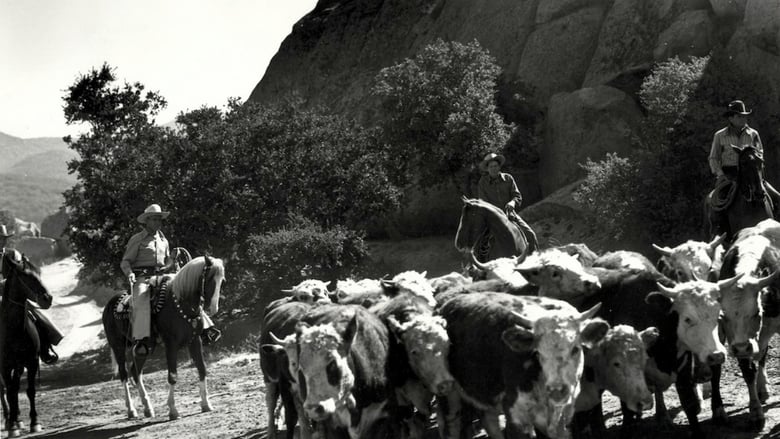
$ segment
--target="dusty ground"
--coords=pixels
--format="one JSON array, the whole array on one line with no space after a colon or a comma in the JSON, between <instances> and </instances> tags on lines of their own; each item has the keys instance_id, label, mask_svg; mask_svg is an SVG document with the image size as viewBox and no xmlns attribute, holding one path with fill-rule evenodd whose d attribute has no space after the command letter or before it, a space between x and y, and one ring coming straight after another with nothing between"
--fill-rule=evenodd
<instances>
[{"instance_id":1,"label":"dusty ground","mask_svg":"<svg viewBox=\"0 0 780 439\"><path fill-rule=\"evenodd\" d=\"M58 365L43 367L39 380L38 407L44 431L37 434L25 433L23 437L79 439L113 438L263 438L267 421L264 407L263 386L256 353L251 350L251 335L257 328L255 322L242 325L240 334L233 334L230 350L223 345L207 350L209 378L208 386L215 411L208 413L200 413L196 371L190 365L185 351L180 353L179 385L177 391L177 405L182 418L168 422L166 373L161 351L156 352L148 364L145 379L156 410L156 418L127 420L119 382L112 377L108 349L104 346L99 319L100 308L93 298L80 295L86 290L76 288L75 275L79 265L72 260L67 260L44 268L44 280L53 292L56 305L51 313L68 335L58 349L63 358ZM713 438L780 438L780 399L776 395L780 382L777 353L773 351L769 366L770 380L775 392L766 405L767 425L760 431L751 431L746 427L747 411L747 394L734 363L729 361L722 388L731 422L729 427L714 427L709 421L709 400L704 400L702 418L707 436ZM645 418L631 435L632 439L657 438L684 438L688 436L685 415L679 410L675 392L670 390L667 394L667 405L674 416L674 428L662 429L652 420L652 412L646 412ZM608 397L605 411L611 439L618 437L619 409L614 398ZM386 247L388 261L403 256L403 244ZM432 271L445 270L447 263L438 260L430 262ZM22 418L28 426L26 399L22 394ZM450 245L451 239L428 242L434 247ZM413 246L416 252L429 256L430 251ZM240 344L241 335L247 334L250 340ZM136 405L141 413L142 407L136 396ZM435 438L436 434L432 429L428 437Z\"/></svg>"}]
</instances>

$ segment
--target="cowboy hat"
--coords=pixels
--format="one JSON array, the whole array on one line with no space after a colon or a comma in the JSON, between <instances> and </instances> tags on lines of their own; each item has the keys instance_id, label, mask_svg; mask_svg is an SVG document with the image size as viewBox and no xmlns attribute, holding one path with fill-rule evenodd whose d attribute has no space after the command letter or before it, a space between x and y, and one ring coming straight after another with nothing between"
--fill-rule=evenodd
<instances>
[{"instance_id":1,"label":"cowboy hat","mask_svg":"<svg viewBox=\"0 0 780 439\"><path fill-rule=\"evenodd\" d=\"M139 223L145 224L147 220L150 216L159 216L163 219L167 218L171 212L162 211L160 206L157 204L151 204L144 210L145 211L136 218Z\"/></svg>"},{"instance_id":2,"label":"cowboy hat","mask_svg":"<svg viewBox=\"0 0 780 439\"><path fill-rule=\"evenodd\" d=\"M1 224L3 225L0 225L0 237L6 237L6 238L14 235L14 232L8 233L7 229L5 224Z\"/></svg>"},{"instance_id":3,"label":"cowboy hat","mask_svg":"<svg viewBox=\"0 0 780 439\"><path fill-rule=\"evenodd\" d=\"M497 161L501 167L504 164L505 160L504 156L499 154L492 153L487 154L479 165L480 170L487 171L487 166L490 161Z\"/></svg>"},{"instance_id":4,"label":"cowboy hat","mask_svg":"<svg viewBox=\"0 0 780 439\"><path fill-rule=\"evenodd\" d=\"M734 100L728 104L727 109L724 114L725 117L729 117L733 115L741 115L746 116L752 114L752 109L747 111L743 101L739 100Z\"/></svg>"}]
</instances>

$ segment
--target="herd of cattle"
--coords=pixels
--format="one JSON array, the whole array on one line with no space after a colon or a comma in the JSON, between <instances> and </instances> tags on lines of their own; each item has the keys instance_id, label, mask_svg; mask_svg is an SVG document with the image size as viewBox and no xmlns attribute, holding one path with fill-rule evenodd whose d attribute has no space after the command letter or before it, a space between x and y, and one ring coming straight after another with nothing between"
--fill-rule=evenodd
<instances>
[{"instance_id":1,"label":"herd of cattle","mask_svg":"<svg viewBox=\"0 0 780 439\"><path fill-rule=\"evenodd\" d=\"M334 437L367 438L421 437L434 411L441 438L471 438L474 433L474 420L479 420L490 438L546 436L552 438L599 436L605 431L600 400L604 389L621 399L624 432L655 403L658 422L670 422L662 392L674 384L694 437L705 437L697 418L702 404L695 384L712 380L712 410L714 422L728 421L718 386L722 365L729 354L737 359L750 395L749 417L756 429L764 426L763 404L768 397L765 363L769 340L780 328L780 223L770 219L741 231L724 251L721 237L711 242L688 241L673 248L654 246L661 256L656 265L636 252L618 251L598 256L579 243L539 251L524 258L504 258L482 263L474 261L468 277L455 273L428 280L426 273L404 272L389 280L338 281L334 292L322 281L306 280L266 308L259 344L261 365L265 380L269 437L275 437L277 399L283 402L288 439L298 423L302 438Z\"/></svg>"}]
</instances>

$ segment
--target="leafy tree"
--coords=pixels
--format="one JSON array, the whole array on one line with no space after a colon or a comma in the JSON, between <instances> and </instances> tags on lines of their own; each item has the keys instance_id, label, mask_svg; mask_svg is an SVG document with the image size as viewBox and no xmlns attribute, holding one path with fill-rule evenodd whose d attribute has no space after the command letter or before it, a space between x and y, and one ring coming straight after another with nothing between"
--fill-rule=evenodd
<instances>
[{"instance_id":1,"label":"leafy tree","mask_svg":"<svg viewBox=\"0 0 780 439\"><path fill-rule=\"evenodd\" d=\"M415 57L381 70L376 78L372 92L382 100L383 119L381 125L388 140L392 156L396 158L398 173L394 175L402 185L410 182L413 174L422 187L433 185L461 176L489 150L499 150L508 140L512 127L507 125L497 113L495 104L496 82L500 69L493 58L476 41L466 44L438 40L420 51ZM463 181L455 181L465 194L470 192Z\"/></svg>"}]
</instances>

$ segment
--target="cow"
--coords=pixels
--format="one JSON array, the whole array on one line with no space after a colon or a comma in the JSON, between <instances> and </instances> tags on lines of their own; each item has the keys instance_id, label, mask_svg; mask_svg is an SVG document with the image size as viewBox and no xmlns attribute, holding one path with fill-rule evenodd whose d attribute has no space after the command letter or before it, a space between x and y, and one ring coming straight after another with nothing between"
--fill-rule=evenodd
<instances>
[{"instance_id":1,"label":"cow","mask_svg":"<svg viewBox=\"0 0 780 439\"><path fill-rule=\"evenodd\" d=\"M359 305L347 305L333 304L314 307L302 319L298 335L298 377L304 402L304 411L311 420L324 424L329 431L346 432L351 439L369 437L370 432L378 425L389 424L389 437L399 437L400 426L394 423L395 399L388 376L389 338L388 329L378 317Z\"/></svg>"},{"instance_id":2,"label":"cow","mask_svg":"<svg viewBox=\"0 0 780 439\"><path fill-rule=\"evenodd\" d=\"M765 420L762 404L768 399L767 380L765 367L769 343L772 336L780 331L780 227L780 223L768 218L753 227L742 229L736 236L734 242L725 254L720 274L721 278L741 276L736 288L725 292L722 301L722 312L721 326L731 353L737 360L748 389L749 397L749 422L758 429L763 428ZM712 391L712 404L713 420L718 423L725 423L727 418L719 388L721 368L713 369Z\"/></svg>"},{"instance_id":3,"label":"cow","mask_svg":"<svg viewBox=\"0 0 780 439\"><path fill-rule=\"evenodd\" d=\"M276 421L275 414L277 401L280 396L285 410L286 432L286 439L293 439L295 425L300 415L301 437L307 439L311 438L311 431L309 423L303 411L298 387L296 382L297 364L296 340L295 331L297 323L310 309L312 305L308 303L296 301L281 302L277 301L266 307L261 333L258 341L259 345L260 364L266 389L265 394L268 417L267 438L276 438Z\"/></svg>"},{"instance_id":4,"label":"cow","mask_svg":"<svg viewBox=\"0 0 780 439\"><path fill-rule=\"evenodd\" d=\"M429 283L434 290L434 297L440 293L451 288L470 284L472 280L457 272L451 272L451 273L433 278L429 279Z\"/></svg>"},{"instance_id":5,"label":"cow","mask_svg":"<svg viewBox=\"0 0 780 439\"><path fill-rule=\"evenodd\" d=\"M584 267L588 267L593 266L594 262L598 259L599 255L594 252L584 243L571 243L553 247L553 248L576 257L581 262Z\"/></svg>"},{"instance_id":6,"label":"cow","mask_svg":"<svg viewBox=\"0 0 780 439\"><path fill-rule=\"evenodd\" d=\"M583 346L591 347L604 336L609 327L603 320L591 320L599 306L581 314L567 302L541 297L519 296L495 292L480 292L453 296L439 308L439 313L447 322L447 329L451 342L449 362L450 370L456 381L457 392L451 392L444 403L439 404L442 413L438 419L448 419L446 437L460 437L460 423L453 419L452 413L459 413L463 399L481 411L483 424L491 438L504 438L497 420L502 411L506 417L507 438L523 433L533 438L535 427L551 438L568 437L567 427L571 420L583 367Z\"/></svg>"},{"instance_id":7,"label":"cow","mask_svg":"<svg viewBox=\"0 0 780 439\"><path fill-rule=\"evenodd\" d=\"M446 320L434 315L434 310L423 297L405 292L368 309L378 316L388 326L391 335L388 374L391 384L398 394L399 404L411 403L419 412L410 422L411 437L421 437L425 422L431 414L430 405L433 394L444 396L452 390L454 382L447 363L450 343L446 328ZM438 427L443 430L443 422Z\"/></svg>"},{"instance_id":8,"label":"cow","mask_svg":"<svg viewBox=\"0 0 780 439\"><path fill-rule=\"evenodd\" d=\"M602 305L597 315L614 326L623 324L632 326L638 330L656 327L659 332L658 339L648 351L649 360L646 372L648 380L654 387L656 395L656 418L669 422L661 392L674 383L694 437L704 437L697 416L700 409L700 403L696 391L695 360L706 366L714 367L724 362L726 351L717 335L720 300L725 291L735 287L738 277L722 280L716 283L698 280L677 284L659 274L641 270L604 270L599 277L601 285L600 291L588 297L578 308L585 309L597 303ZM624 410L624 425L635 421L631 411Z\"/></svg>"},{"instance_id":9,"label":"cow","mask_svg":"<svg viewBox=\"0 0 780 439\"><path fill-rule=\"evenodd\" d=\"M661 255L656 264L656 268L664 275L677 282L681 282L699 279L716 280L720 269L718 261L722 261L723 248L722 243L726 235L724 234L708 242L689 240L672 248L666 246L662 247L652 243L652 247Z\"/></svg>"},{"instance_id":10,"label":"cow","mask_svg":"<svg viewBox=\"0 0 780 439\"><path fill-rule=\"evenodd\" d=\"M657 271L655 265L645 256L638 252L622 250L607 252L600 256L593 262L592 266L611 269L627 269L648 271L653 273Z\"/></svg>"},{"instance_id":11,"label":"cow","mask_svg":"<svg viewBox=\"0 0 780 439\"><path fill-rule=\"evenodd\" d=\"M307 279L290 289L285 289L281 292L288 295L300 302L311 303L331 303L330 296L328 290L328 286L331 282L325 282L314 279Z\"/></svg>"},{"instance_id":12,"label":"cow","mask_svg":"<svg viewBox=\"0 0 780 439\"><path fill-rule=\"evenodd\" d=\"M568 254L556 249L550 249L530 255L515 268L529 283L538 286L537 295L564 300L573 304L579 303L586 297L599 290L600 284L597 276L586 271L577 257Z\"/></svg>"},{"instance_id":13,"label":"cow","mask_svg":"<svg viewBox=\"0 0 780 439\"><path fill-rule=\"evenodd\" d=\"M574 430L575 437L582 434L586 428L590 428L595 437L603 436L604 423L602 409L602 394L605 389L618 398L631 410L638 413L653 407L653 395L648 388L645 377L645 370L648 357L646 352L657 340L659 333L657 328L652 327L637 332L632 326L619 325L609 329L604 337L591 348L585 350L585 366L581 381L581 389L575 404Z\"/></svg>"},{"instance_id":14,"label":"cow","mask_svg":"<svg viewBox=\"0 0 780 439\"><path fill-rule=\"evenodd\" d=\"M422 297L431 307L435 307L437 303L434 297L434 289L426 277L427 271L419 272L411 270L405 272L399 273L390 280L381 280L381 284L387 296L392 297L398 294L405 292Z\"/></svg>"},{"instance_id":15,"label":"cow","mask_svg":"<svg viewBox=\"0 0 780 439\"><path fill-rule=\"evenodd\" d=\"M380 281L376 279L364 279L357 281L351 279L337 280L336 288L331 295L332 302L343 304L356 304L368 307L376 303L387 299L385 292Z\"/></svg>"},{"instance_id":16,"label":"cow","mask_svg":"<svg viewBox=\"0 0 780 439\"><path fill-rule=\"evenodd\" d=\"M476 256L471 251L472 259L471 263L473 273L471 278L475 281L486 280L500 280L506 284L507 288L521 290L525 288L529 288L529 282L515 269L520 261L520 257L507 257L494 259L483 263L477 260Z\"/></svg>"},{"instance_id":17,"label":"cow","mask_svg":"<svg viewBox=\"0 0 780 439\"><path fill-rule=\"evenodd\" d=\"M14 218L14 230L17 237L29 236L31 237L40 238L41 234L40 229L36 223L29 221L25 221L18 218Z\"/></svg>"}]
</instances>

